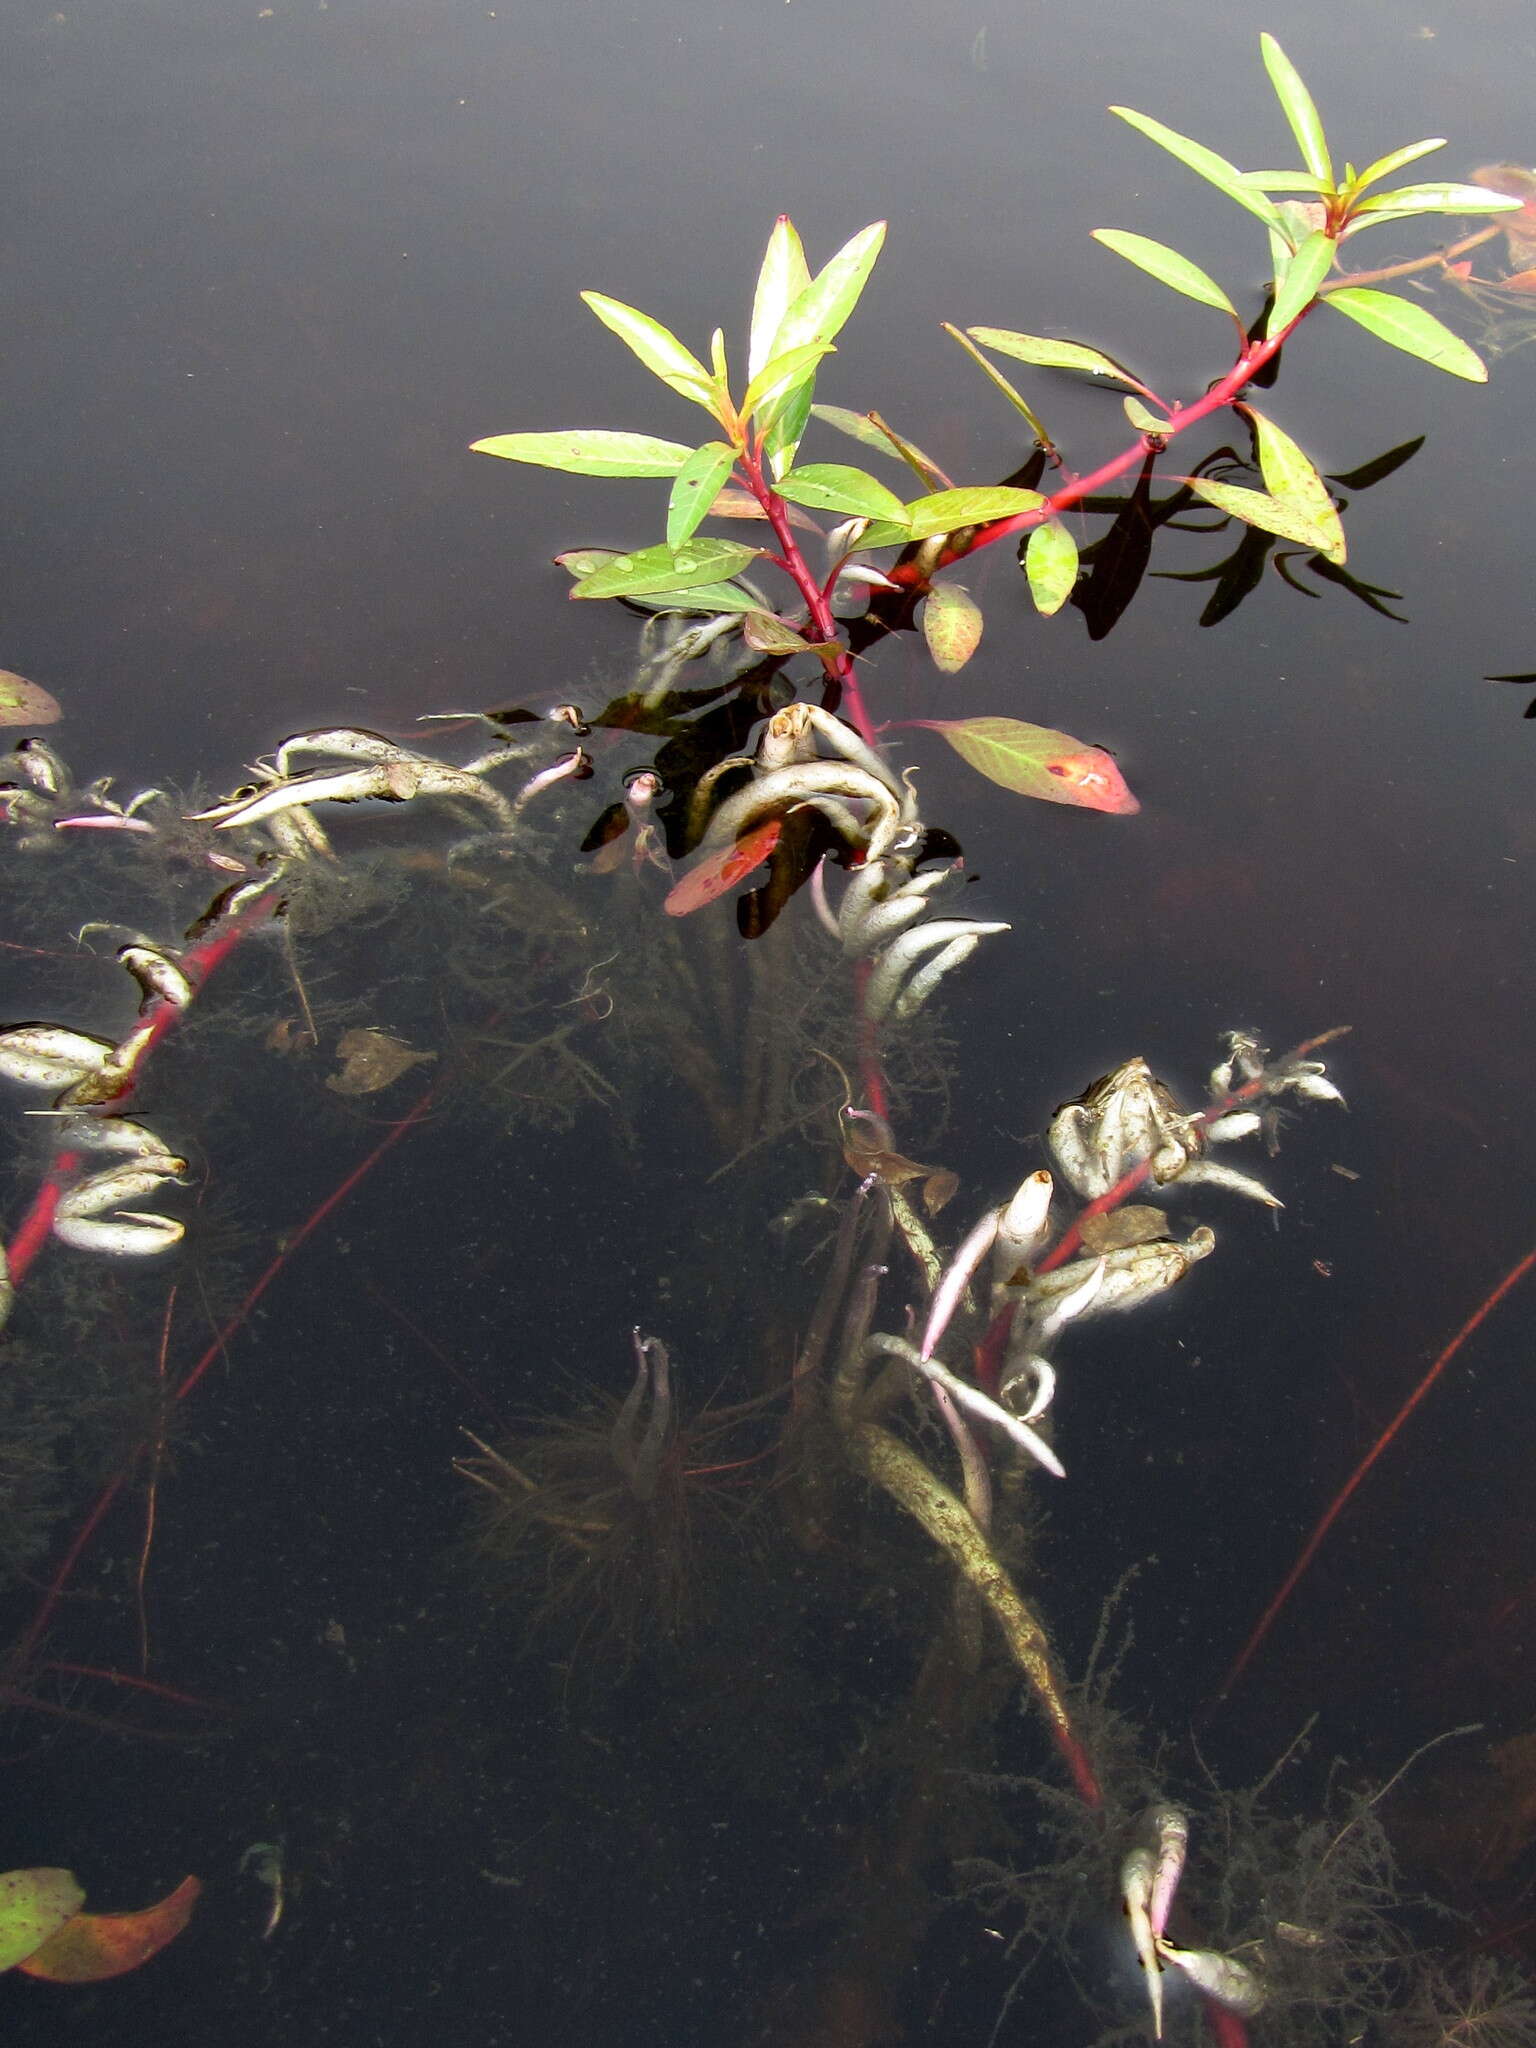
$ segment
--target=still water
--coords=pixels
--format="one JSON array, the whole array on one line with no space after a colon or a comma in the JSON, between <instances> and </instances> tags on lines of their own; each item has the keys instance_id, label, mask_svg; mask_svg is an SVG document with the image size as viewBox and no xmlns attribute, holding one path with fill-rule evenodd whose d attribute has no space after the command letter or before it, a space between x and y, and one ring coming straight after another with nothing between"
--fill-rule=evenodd
<instances>
[{"instance_id":1,"label":"still water","mask_svg":"<svg viewBox=\"0 0 1536 2048\"><path fill-rule=\"evenodd\" d=\"M1487 387L1443 377L1318 314L1262 404L1336 478L1424 436L1411 460L1343 493L1352 573L1381 597L1269 568L1224 620L1200 624L1236 531L1166 533L1114 630L1034 616L1007 547L966 564L987 635L962 674L938 677L912 634L873 647L860 676L877 721L1007 714L1110 748L1142 804L1134 818L1030 804L974 777L930 732L889 733L929 821L964 843L970 915L1004 922L891 1055L899 1151L959 1175L941 1249L1038 1166L1052 1109L1134 1054L1193 1105L1233 1026L1281 1048L1347 1024L1326 1057L1349 1105L1307 1104L1259 1171L1282 1212L1206 1189L1176 1207L1220 1242L1170 1300L1074 1335L1052 1418L1067 1480L1030 1482L1014 1559L1075 1683L1126 1571L1087 1715L1123 1830L1094 1836L995 1641L966 1631L932 1545L873 1488L787 1422L840 1211L792 1205L851 1192L835 1143L849 984L803 893L748 947L725 906L669 921L659 867L577 850L657 740L598 726L594 778L520 814L518 852L458 861L430 803L337 813L338 858L222 967L134 1105L191 1162L182 1249L139 1262L51 1248L21 1291L0 1362L8 1661L0 1867L68 1865L101 1911L138 1908L195 1872L205 1891L189 1929L142 1971L88 1987L0 1983L8 2039L244 2043L1078 2042L1141 2017L1115 1891L1126 1828L1153 1798L1193 1808L1191 1938L1215 1939L1222 1881L1281 1897L1308 1856L1370 1889L1384 1820L1404 1875L1470 1918L1369 1921L1316 1885L1285 1917L1321 1941L1431 1950L1451 1969L1530 1912L1532 1299L1516 1288L1481 1325L1362 1486L1230 1699L1220 1681L1326 1505L1453 1335L1535 1242L1529 1115L1533 726L1504 674L1536 667L1529 596L1532 352L1514 313L1492 333ZM583 288L644 306L698 347L717 321L737 344L772 217L792 215L816 264L867 220L890 220L889 245L818 392L908 431L956 481L997 481L1028 456L1022 424L940 330L944 320L1079 337L1191 400L1230 362L1221 317L1166 293L1087 238L1109 225L1176 242L1256 312L1269 270L1257 227L1103 110L1127 102L1251 165L1292 159L1256 54L1261 27L1278 34L1357 162L1424 134L1449 138L1426 176L1530 159L1531 24L1509 7L1082 5L462 5L455 0L13 6L3 29L5 607L0 665L44 684L65 714L46 735L81 785L172 786L159 831L5 835L0 1016L122 1036L134 1018L122 940L177 941L222 882L179 817L231 792L286 734L345 724L416 742L423 714L572 702L591 716L635 687L639 622L616 606L570 605L557 549L655 541L665 494L471 456L481 435L580 424L687 436L692 419L581 307ZM612 1560L658 1386L621 1423L636 1324L668 1345L676 1385L675 1469ZM1077 469L1124 443L1113 398L1020 370ZM50 1156L38 1094L6 1086L8 1232ZM1355 2039L1367 2022L1326 1994L1255 2019L1255 2041ZM1352 1807L1423 1742L1471 1722L1369 1817ZM341 1041L366 1031L419 1058L380 1083ZM122 1480L54 1602L38 1606L95 1500ZM1255 1814L1214 1789L1253 1785L1316 1716ZM915 1405L901 1426L955 1485L950 1449ZM1479 342L1487 310L1443 291L1424 301ZM1380 229L1379 262L1433 246ZM542 1484L546 1513L500 1514Z\"/></svg>"}]
</instances>

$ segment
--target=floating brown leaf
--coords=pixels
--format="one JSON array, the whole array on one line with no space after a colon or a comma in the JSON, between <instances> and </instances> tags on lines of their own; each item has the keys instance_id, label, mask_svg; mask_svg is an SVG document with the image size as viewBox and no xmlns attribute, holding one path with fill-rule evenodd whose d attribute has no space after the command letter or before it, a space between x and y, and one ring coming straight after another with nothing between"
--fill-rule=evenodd
<instances>
[{"instance_id":1,"label":"floating brown leaf","mask_svg":"<svg viewBox=\"0 0 1536 2048\"><path fill-rule=\"evenodd\" d=\"M47 690L15 673L0 670L0 726L26 726L56 723L62 716L61 706Z\"/></svg>"}]
</instances>

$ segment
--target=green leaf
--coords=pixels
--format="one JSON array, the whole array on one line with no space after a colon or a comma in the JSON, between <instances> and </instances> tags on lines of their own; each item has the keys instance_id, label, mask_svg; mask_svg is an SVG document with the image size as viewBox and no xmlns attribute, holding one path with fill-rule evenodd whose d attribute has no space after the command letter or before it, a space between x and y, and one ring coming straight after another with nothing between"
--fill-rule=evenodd
<instances>
[{"instance_id":1,"label":"green leaf","mask_svg":"<svg viewBox=\"0 0 1536 2048\"><path fill-rule=\"evenodd\" d=\"M769 347L769 359L813 342L831 343L855 308L885 239L886 223L877 221L850 239L797 295L784 314ZM786 390L765 432L765 441L777 477L790 467L814 394L814 375Z\"/></svg>"},{"instance_id":2,"label":"green leaf","mask_svg":"<svg viewBox=\"0 0 1536 2048\"><path fill-rule=\"evenodd\" d=\"M748 378L754 378L769 359L769 353L787 310L807 287L811 279L800 236L787 216L780 216L771 233L757 280L751 322L748 365Z\"/></svg>"},{"instance_id":3,"label":"green leaf","mask_svg":"<svg viewBox=\"0 0 1536 2048\"><path fill-rule=\"evenodd\" d=\"M1410 217L1430 213L1465 215L1507 212L1521 209L1523 202L1515 197L1499 194L1479 185L1448 182L1396 188L1362 201L1351 210L1352 221Z\"/></svg>"},{"instance_id":4,"label":"green leaf","mask_svg":"<svg viewBox=\"0 0 1536 2048\"><path fill-rule=\"evenodd\" d=\"M1390 175L1421 157L1445 146L1446 138L1430 138L1393 150L1370 164L1351 181L1352 191L1362 191L1381 178Z\"/></svg>"},{"instance_id":5,"label":"green leaf","mask_svg":"<svg viewBox=\"0 0 1536 2048\"><path fill-rule=\"evenodd\" d=\"M1276 226L1275 209L1262 193L1254 188L1234 165L1217 153L1148 116L1122 106L1111 106L1110 111L1169 152L1243 208L1272 227Z\"/></svg>"},{"instance_id":6,"label":"green leaf","mask_svg":"<svg viewBox=\"0 0 1536 2048\"><path fill-rule=\"evenodd\" d=\"M1044 616L1054 615L1070 597L1077 578L1079 561L1078 548L1066 527L1055 521L1048 521L1031 532L1025 554L1026 576L1037 611Z\"/></svg>"},{"instance_id":7,"label":"green leaf","mask_svg":"<svg viewBox=\"0 0 1536 2048\"><path fill-rule=\"evenodd\" d=\"M1333 267L1337 245L1329 235L1320 231L1309 235L1276 279L1276 294L1266 325L1266 340L1286 329L1314 299L1323 280Z\"/></svg>"},{"instance_id":8,"label":"green leaf","mask_svg":"<svg viewBox=\"0 0 1536 2048\"><path fill-rule=\"evenodd\" d=\"M904 509L909 528L904 538L917 540L954 531L959 528L1010 518L1036 509L1048 502L1039 492L1003 486L985 486L947 490L911 500ZM888 543L868 541L869 546Z\"/></svg>"},{"instance_id":9,"label":"green leaf","mask_svg":"<svg viewBox=\"0 0 1536 2048\"><path fill-rule=\"evenodd\" d=\"M0 1971L7 1971L36 1953L46 1941L78 1913L85 1897L73 1873L62 1868L37 1867L0 1873Z\"/></svg>"},{"instance_id":10,"label":"green leaf","mask_svg":"<svg viewBox=\"0 0 1536 2048\"><path fill-rule=\"evenodd\" d=\"M1487 369L1480 357L1445 325L1421 307L1395 295L1359 287L1349 287L1326 294L1324 302L1388 344L1467 381L1487 382Z\"/></svg>"},{"instance_id":11,"label":"green leaf","mask_svg":"<svg viewBox=\"0 0 1536 2048\"><path fill-rule=\"evenodd\" d=\"M1266 191L1305 192L1315 197L1329 196L1334 189L1329 183L1307 172L1294 170L1266 171L1245 172L1241 174L1245 184Z\"/></svg>"},{"instance_id":12,"label":"green leaf","mask_svg":"<svg viewBox=\"0 0 1536 2048\"><path fill-rule=\"evenodd\" d=\"M649 370L679 394L713 411L714 391L711 373L667 328L639 310L599 293L587 291L580 295L601 321L619 336Z\"/></svg>"},{"instance_id":13,"label":"green leaf","mask_svg":"<svg viewBox=\"0 0 1536 2048\"><path fill-rule=\"evenodd\" d=\"M923 603L921 629L932 659L941 672L952 675L962 669L975 652L983 634L983 616L980 608L966 590L952 583L938 583L930 589Z\"/></svg>"},{"instance_id":14,"label":"green leaf","mask_svg":"<svg viewBox=\"0 0 1536 2048\"><path fill-rule=\"evenodd\" d=\"M1203 477L1191 476L1179 480L1224 512L1250 525L1286 538L1324 555L1329 554L1333 537L1297 506L1260 491L1219 483Z\"/></svg>"},{"instance_id":15,"label":"green leaf","mask_svg":"<svg viewBox=\"0 0 1536 2048\"><path fill-rule=\"evenodd\" d=\"M760 609L755 609L746 613L743 621L742 636L746 644L756 652L785 657L806 653L834 652L837 642L808 642L803 635L777 616Z\"/></svg>"},{"instance_id":16,"label":"green leaf","mask_svg":"<svg viewBox=\"0 0 1536 2048\"><path fill-rule=\"evenodd\" d=\"M839 512L843 515L905 523L906 513L902 501L876 479L859 469L831 464L813 464L791 470L776 484L779 494L790 501L810 508Z\"/></svg>"},{"instance_id":17,"label":"green leaf","mask_svg":"<svg viewBox=\"0 0 1536 2048\"><path fill-rule=\"evenodd\" d=\"M707 442L697 449L676 477L669 500L667 522L667 546L675 550L688 540L709 511L719 490L731 473L735 460L735 452L723 443Z\"/></svg>"},{"instance_id":18,"label":"green leaf","mask_svg":"<svg viewBox=\"0 0 1536 2048\"><path fill-rule=\"evenodd\" d=\"M1229 298L1204 271L1174 250L1154 240L1127 231L1092 230L1094 238L1171 288L1199 302L1225 312L1236 320L1236 311Z\"/></svg>"},{"instance_id":19,"label":"green leaf","mask_svg":"<svg viewBox=\"0 0 1536 2048\"><path fill-rule=\"evenodd\" d=\"M1030 427L1038 446L1049 449L1053 444L1043 423L1033 409L1013 385L987 358L969 337L946 321L943 325L945 331L962 346Z\"/></svg>"},{"instance_id":20,"label":"green leaf","mask_svg":"<svg viewBox=\"0 0 1536 2048\"><path fill-rule=\"evenodd\" d=\"M1111 756L1062 732L1003 717L981 717L963 720L919 720L911 722L936 731L978 772L1009 790L1039 799L1123 815L1135 813L1141 807L1124 782Z\"/></svg>"},{"instance_id":21,"label":"green leaf","mask_svg":"<svg viewBox=\"0 0 1536 2048\"><path fill-rule=\"evenodd\" d=\"M610 477L660 477L677 475L694 451L686 445L636 433L598 430L572 430L553 432L519 433L488 437L472 444L470 450L574 474Z\"/></svg>"},{"instance_id":22,"label":"green leaf","mask_svg":"<svg viewBox=\"0 0 1536 2048\"><path fill-rule=\"evenodd\" d=\"M792 466L807 422L815 392L815 377L813 372L798 384L790 386L771 400L759 413L758 424L775 478L784 475Z\"/></svg>"},{"instance_id":23,"label":"green leaf","mask_svg":"<svg viewBox=\"0 0 1536 2048\"><path fill-rule=\"evenodd\" d=\"M1265 485L1274 498L1297 509L1318 532L1330 538L1321 551L1337 565L1345 563L1347 552L1344 532L1336 506L1324 480L1304 452L1281 428L1250 405L1242 408L1254 426L1260 466Z\"/></svg>"},{"instance_id":24,"label":"green leaf","mask_svg":"<svg viewBox=\"0 0 1536 2048\"><path fill-rule=\"evenodd\" d=\"M661 592L688 591L714 580L731 577L763 552L737 543L706 538L693 540L676 549L660 545L616 557L574 583L570 595L574 598L588 599L643 596Z\"/></svg>"},{"instance_id":25,"label":"green leaf","mask_svg":"<svg viewBox=\"0 0 1536 2048\"><path fill-rule=\"evenodd\" d=\"M847 408L815 403L811 408L812 415L870 449L906 463L936 487L942 487L942 473L922 451L872 415L855 413Z\"/></svg>"},{"instance_id":26,"label":"green leaf","mask_svg":"<svg viewBox=\"0 0 1536 2048\"><path fill-rule=\"evenodd\" d=\"M966 330L972 340L1034 366L1081 372L1098 377L1107 377L1141 392L1146 389L1128 370L1097 349L1068 340L1059 340L990 327L978 326Z\"/></svg>"},{"instance_id":27,"label":"green leaf","mask_svg":"<svg viewBox=\"0 0 1536 2048\"><path fill-rule=\"evenodd\" d=\"M1307 88L1276 39L1267 33L1260 37L1263 60L1281 108L1290 126L1308 170L1333 188L1333 171L1320 116Z\"/></svg>"},{"instance_id":28,"label":"green leaf","mask_svg":"<svg viewBox=\"0 0 1536 2048\"><path fill-rule=\"evenodd\" d=\"M1151 413L1135 396L1127 396L1123 403L1126 415L1130 423L1138 432L1161 436L1167 434L1172 426L1168 418Z\"/></svg>"},{"instance_id":29,"label":"green leaf","mask_svg":"<svg viewBox=\"0 0 1536 2048\"><path fill-rule=\"evenodd\" d=\"M698 614L741 613L762 607L763 599L738 583L722 582L690 586L679 592L651 595L631 595L629 601L641 609L655 613L681 613ZM619 559L620 550L589 547L566 550L553 558L574 579L586 577L605 565Z\"/></svg>"},{"instance_id":30,"label":"green leaf","mask_svg":"<svg viewBox=\"0 0 1536 2048\"><path fill-rule=\"evenodd\" d=\"M790 304L773 336L772 357L813 341L831 342L853 312L885 239L886 223L877 221L850 239Z\"/></svg>"},{"instance_id":31,"label":"green leaf","mask_svg":"<svg viewBox=\"0 0 1536 2048\"><path fill-rule=\"evenodd\" d=\"M832 342L813 341L775 356L754 378L743 398L739 416L744 420L749 419L759 406L769 406L796 384L806 370L810 370L827 354L835 351Z\"/></svg>"}]
</instances>

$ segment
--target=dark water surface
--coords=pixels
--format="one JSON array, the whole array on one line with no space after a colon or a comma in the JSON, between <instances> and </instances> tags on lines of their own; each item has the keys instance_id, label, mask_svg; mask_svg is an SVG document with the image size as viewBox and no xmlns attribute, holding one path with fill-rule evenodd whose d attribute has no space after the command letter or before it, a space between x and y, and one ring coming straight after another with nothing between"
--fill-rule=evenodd
<instances>
[{"instance_id":1,"label":"dark water surface","mask_svg":"<svg viewBox=\"0 0 1536 2048\"><path fill-rule=\"evenodd\" d=\"M946 1598L915 1538L845 1500L819 1538L727 1503L711 1617L681 1646L622 1657L598 1630L528 1628L563 1559L496 1587L467 1555L461 1436L625 1392L633 1323L673 1342L690 1399L747 1400L802 1339L820 1269L771 1247L765 1219L828 1174L798 1133L728 1172L730 1111L784 1056L797 1109L826 1095L808 1050L838 1009L803 899L747 965L724 913L663 931L660 877L578 877L577 840L651 744L628 735L601 755L595 797L552 805L530 898L484 964L462 886L402 813L346 821L355 878L315 910L301 951L327 1033L375 1023L436 1055L385 1095L343 1098L269 1044L294 1009L281 945L263 936L170 1054L155 1100L200 1177L188 1257L131 1267L58 1252L18 1305L6 1350L95 1416L13 1604L17 1630L91 1500L147 1426L108 1399L119 1358L146 1379L184 1374L275 1252L431 1084L431 1108L285 1270L177 1417L148 1578L151 1678L231 1709L228 1737L181 1747L179 1710L73 1671L14 1674L32 1697L106 1725L18 1708L6 1722L0 1865L71 1864L102 1909L139 1905L194 1869L208 1892L189 1933L145 1971L90 1990L0 1983L0 2023L16 2041L417 2043L986 2040L1008 1982L1009 1908L930 1910L879 2013L852 1964L881 1909L955 1889L947 1857L1030 1858L1031 1799L999 1792L991 1823L932 1829L907 1869L873 1818L919 1780L941 1807L975 1771L1051 1769L1028 1712L992 1708L946 1779L902 1702ZM1259 229L1103 111L1128 102L1252 165L1292 157L1256 56L1259 27L1278 33L1357 161L1424 134L1450 138L1430 177L1530 156L1531 22L1507 7L1113 5L918 8L764 0L722 6L120 1L11 9L0 33L5 305L1 665L47 685L66 711L50 738L80 778L229 788L287 732L342 722L407 735L424 712L620 695L636 656L636 622L615 607L568 605L556 548L655 540L662 487L567 478L467 454L482 434L584 423L683 437L696 422L580 306L585 287L645 306L698 347L717 320L737 345L772 216L790 213L816 262L869 219L890 220L889 245L818 395L890 417L960 480L995 481L1027 455L1014 416L939 330L944 319L1080 337L1191 399L1227 366L1224 326L1088 241L1105 224L1176 242L1256 310L1268 268ZM1004 548L968 565L988 634L962 677L937 678L911 636L877 647L862 676L877 719L1010 713L1113 749L1143 808L1128 820L1027 804L975 779L927 733L892 737L979 877L968 907L1013 923L955 978L899 1143L960 1173L946 1244L1033 1166L1051 1108L1135 1052L1195 1101L1225 1027L1254 1024L1278 1047L1347 1023L1332 1061L1350 1109L1309 1108L1267 1167L1283 1215L1211 1195L1219 1251L1167 1305L1087 1334L1068 1361L1038 1595L1076 1671L1119 1574L1145 1560L1114 1704L1190 1778L1189 1734L1316 1516L1449 1338L1536 1240L1530 1115L1534 725L1493 673L1531 669L1531 350L1499 354L1486 389L1439 376L1319 313L1263 405L1335 476L1424 434L1417 457L1349 502L1350 565L1407 623L1312 578L1308 598L1271 573L1223 624L1196 624L1213 584L1150 579L1107 638L1032 614ZM1315 1712L1316 1751L1382 1780L1418 1742L1470 1720L1467 1810L1521 1804L1485 1756L1533 1729L1532 1301L1516 1289L1460 1355L1350 1508L1258 1662L1200 1740L1224 1783L1254 1779ZM173 939L211 893L207 872L76 840L39 858L0 845L7 942L1 1012L118 1034L131 1018L116 966L68 950L92 917ZM41 1655L136 1672L140 1481L117 1501ZM1527 1839L1447 1826L1448 1791L1404 1818L1427 1882L1493 1927L1522 1918ZM1122 444L1115 400L1038 376L1029 387L1080 470ZM10 1215L20 1216L46 1153L9 1088ZM1105 2014L1014 2008L1001 2039L1090 2040ZM1233 534L1163 536L1153 569L1199 572L1237 544ZM571 1022L552 1121L524 1050ZM241 1854L282 1844L285 1915L263 1942L268 1897ZM683 985L719 995L709 1046L672 1028ZM582 907L582 971L557 986L549 965L570 902ZM1384 262L1431 246L1418 227L1356 243ZM725 1449L774 1469L771 1424Z\"/></svg>"}]
</instances>

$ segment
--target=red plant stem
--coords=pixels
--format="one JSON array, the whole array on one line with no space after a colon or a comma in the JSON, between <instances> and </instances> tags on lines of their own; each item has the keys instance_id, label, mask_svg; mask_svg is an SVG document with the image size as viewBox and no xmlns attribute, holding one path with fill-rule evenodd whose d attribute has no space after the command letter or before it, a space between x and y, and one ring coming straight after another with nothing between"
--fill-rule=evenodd
<instances>
[{"instance_id":1,"label":"red plant stem","mask_svg":"<svg viewBox=\"0 0 1536 2048\"><path fill-rule=\"evenodd\" d=\"M47 1242L64 1185L80 1165L81 1155L71 1149L58 1153L50 1164L44 1180L25 1214L5 1255L12 1286L19 1284Z\"/></svg>"},{"instance_id":2,"label":"red plant stem","mask_svg":"<svg viewBox=\"0 0 1536 2048\"><path fill-rule=\"evenodd\" d=\"M806 605L812 631L819 642L840 642L839 626L831 611L827 595L806 561L790 524L786 507L764 474L760 447L746 449L741 458L751 490L766 514L780 549L779 566L793 579ZM836 654L825 657L843 694L844 708L850 722L868 744L875 745L875 732L857 680L852 655L839 644Z\"/></svg>"},{"instance_id":3,"label":"red plant stem","mask_svg":"<svg viewBox=\"0 0 1536 2048\"><path fill-rule=\"evenodd\" d=\"M34 1667L38 1671L99 1680L156 1697L200 1712L221 1713L230 1711L224 1702L202 1698L139 1676L108 1668L62 1660L47 1660Z\"/></svg>"},{"instance_id":4,"label":"red plant stem","mask_svg":"<svg viewBox=\"0 0 1536 2048\"><path fill-rule=\"evenodd\" d=\"M191 1393L292 1256L395 1144L421 1119L430 1105L434 1091L429 1088L358 1166L353 1169L285 1242L283 1250L275 1257L174 1392L179 1403ZM118 1474L102 1490L53 1575L33 1619L11 1653L8 1664L13 1670L24 1666L46 1630L81 1556L127 1481L131 1467Z\"/></svg>"},{"instance_id":5,"label":"red plant stem","mask_svg":"<svg viewBox=\"0 0 1536 2048\"><path fill-rule=\"evenodd\" d=\"M198 1384L294 1254L373 1169L376 1164L420 1121L430 1106L435 1090L430 1087L372 1150L284 1242L283 1248L264 1270L229 1320L225 1323L175 1391L175 1401L184 1400Z\"/></svg>"},{"instance_id":6,"label":"red plant stem","mask_svg":"<svg viewBox=\"0 0 1536 2048\"><path fill-rule=\"evenodd\" d=\"M30 1624L13 1648L6 1662L11 1670L24 1669L48 1625L80 1558L126 1482L129 1473L125 1469L103 1488L52 1576Z\"/></svg>"},{"instance_id":7,"label":"red plant stem","mask_svg":"<svg viewBox=\"0 0 1536 2048\"><path fill-rule=\"evenodd\" d=\"M1310 1533L1298 1557L1223 1679L1216 1699L1219 1706L1238 1683L1333 1526L1357 1490L1462 1347L1500 1302L1536 1265L1536 1247L1532 1248L1501 1280L1461 1326L1348 1477Z\"/></svg>"},{"instance_id":8,"label":"red plant stem","mask_svg":"<svg viewBox=\"0 0 1536 2048\"><path fill-rule=\"evenodd\" d=\"M891 581L909 589L927 584L935 574L983 548L1036 527L1074 507L1143 462L1149 453L1158 452L1164 443L1232 403L1239 393L1276 355L1308 311L1308 307L1278 335L1246 345L1231 369L1197 402L1173 410L1164 432L1156 437L1143 435L1119 454L1085 476L1075 477L1035 509L964 531L942 550L935 563L900 562L888 572Z\"/></svg>"}]
</instances>

